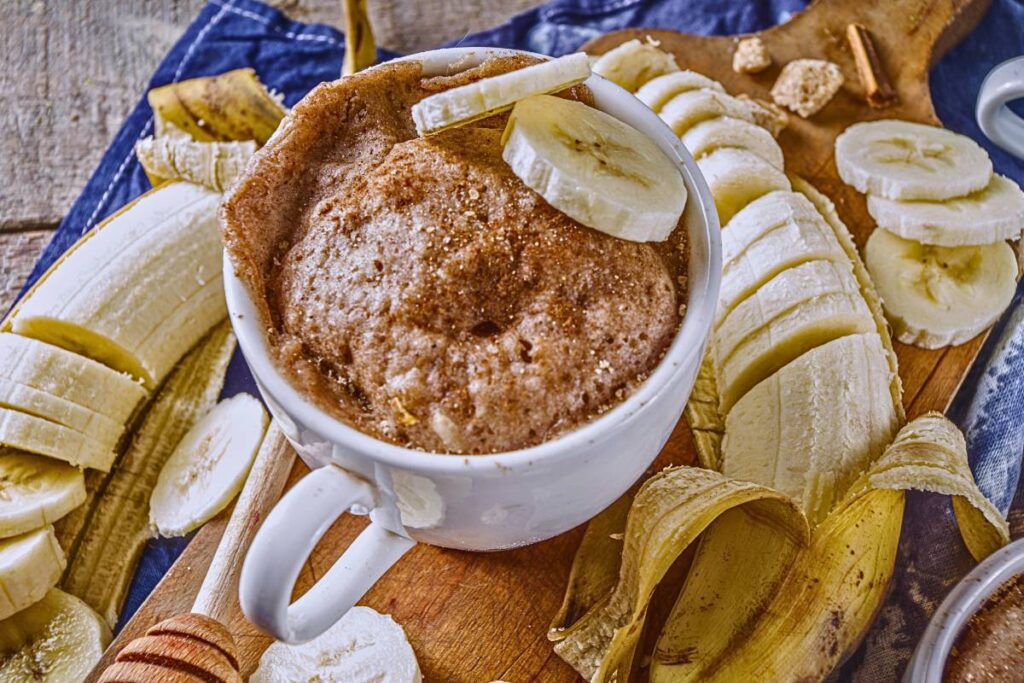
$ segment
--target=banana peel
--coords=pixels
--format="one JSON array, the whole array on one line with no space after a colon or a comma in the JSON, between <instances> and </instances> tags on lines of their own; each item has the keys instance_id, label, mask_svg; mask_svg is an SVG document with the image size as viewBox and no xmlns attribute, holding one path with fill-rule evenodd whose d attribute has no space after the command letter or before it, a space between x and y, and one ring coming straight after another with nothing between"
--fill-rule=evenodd
<instances>
[{"instance_id":1,"label":"banana peel","mask_svg":"<svg viewBox=\"0 0 1024 683\"><path fill-rule=\"evenodd\" d=\"M373 65L376 61L376 46L371 24L368 14L366 0L343 0L346 42L342 70L342 76L351 75L365 68Z\"/></svg>"},{"instance_id":2,"label":"banana peel","mask_svg":"<svg viewBox=\"0 0 1024 683\"><path fill-rule=\"evenodd\" d=\"M176 135L153 138L149 137L136 143L135 152L151 183L155 186L172 179L179 179L198 184L219 193L225 192L245 169L249 159L256 151L256 142L251 140L224 142L202 142Z\"/></svg>"},{"instance_id":3,"label":"banana peel","mask_svg":"<svg viewBox=\"0 0 1024 683\"><path fill-rule=\"evenodd\" d=\"M261 146L270 138L287 112L285 108L260 82L254 70L247 68L230 71L216 76L191 79L173 83L150 90L147 97L155 116L157 138L179 131L193 140L202 142L254 140Z\"/></svg>"},{"instance_id":4,"label":"banana peel","mask_svg":"<svg viewBox=\"0 0 1024 683\"><path fill-rule=\"evenodd\" d=\"M184 358L154 398L126 450L111 474L93 496L82 525L69 545L68 565L61 582L61 588L86 602L113 626L116 622L139 557L146 541L153 536L149 523L149 498L164 464L182 437L217 401L235 345L235 339L228 322L224 321ZM67 540L66 528L62 536Z\"/></svg>"}]
</instances>

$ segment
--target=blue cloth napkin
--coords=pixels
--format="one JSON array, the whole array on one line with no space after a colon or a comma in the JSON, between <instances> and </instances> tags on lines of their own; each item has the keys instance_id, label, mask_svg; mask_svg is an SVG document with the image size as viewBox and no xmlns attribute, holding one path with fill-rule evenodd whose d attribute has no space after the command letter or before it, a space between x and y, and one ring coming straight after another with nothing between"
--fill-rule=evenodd
<instances>
[{"instance_id":1,"label":"blue cloth napkin","mask_svg":"<svg viewBox=\"0 0 1024 683\"><path fill-rule=\"evenodd\" d=\"M210 0L155 72L150 87L247 66L255 69L263 82L283 95L290 106L319 82L338 77L345 38L330 27L292 22L275 10L252 0ZM568 53L602 32L628 27L664 28L704 34L728 34L756 31L784 21L807 4L799 0L752 0L743 3L714 0L555 0L491 30L471 34L450 44L513 47L554 55ZM973 564L957 533L948 502L943 497L912 493L909 498L896 575L888 598L866 641L835 675L838 680L891 681L899 677L923 628L946 592ZM959 394L951 415L966 432L975 474L984 492L1005 512L1011 509L1012 532L1018 537L1024 529L1024 487L1020 486L1021 457L1024 446L1024 308L1019 291L1012 308L994 331ZM1024 185L1024 163L989 145L975 124L972 108L984 74L999 62L1024 53L1024 0L996 0L980 26L936 66L930 79L937 112L948 127L973 137L988 148L997 170ZM133 143L152 132L152 113L144 97L128 118L32 273L29 284L86 231L150 186L133 154ZM186 545L187 539L151 541L144 554L120 622L131 616ZM255 390L243 362L236 358L229 372L225 395ZM381 51L382 60L395 55Z\"/></svg>"}]
</instances>

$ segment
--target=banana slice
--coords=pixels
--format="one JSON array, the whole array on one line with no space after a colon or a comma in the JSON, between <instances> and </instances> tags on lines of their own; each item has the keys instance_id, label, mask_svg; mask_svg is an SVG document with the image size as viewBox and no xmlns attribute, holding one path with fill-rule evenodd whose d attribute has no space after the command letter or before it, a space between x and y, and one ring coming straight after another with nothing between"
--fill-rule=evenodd
<instances>
[{"instance_id":1,"label":"banana slice","mask_svg":"<svg viewBox=\"0 0 1024 683\"><path fill-rule=\"evenodd\" d=\"M704 176L715 202L721 225L726 226L736 213L758 198L773 191L791 190L791 185L785 174L754 153L739 149L721 148L698 160L698 165Z\"/></svg>"},{"instance_id":2,"label":"banana slice","mask_svg":"<svg viewBox=\"0 0 1024 683\"><path fill-rule=\"evenodd\" d=\"M0 449L0 537L12 537L51 524L86 501L86 492L83 473L74 467L49 458L12 451Z\"/></svg>"},{"instance_id":3,"label":"banana slice","mask_svg":"<svg viewBox=\"0 0 1024 683\"><path fill-rule=\"evenodd\" d=\"M740 400L727 416L723 450L722 471L724 475L772 487L800 501L811 522L821 522L848 488L891 441L899 427L889 387L890 368L877 332L842 337L804 354L761 383Z\"/></svg>"},{"instance_id":4,"label":"banana slice","mask_svg":"<svg viewBox=\"0 0 1024 683\"><path fill-rule=\"evenodd\" d=\"M706 89L698 89L678 94L667 102L658 114L678 136L682 136L689 129L702 121L721 116L726 116L757 124L758 118L756 111L759 106L751 101L745 101L716 90Z\"/></svg>"},{"instance_id":5,"label":"banana slice","mask_svg":"<svg viewBox=\"0 0 1024 683\"><path fill-rule=\"evenodd\" d=\"M116 441L101 442L91 437L40 417L0 407L0 444L14 448L58 459L80 467L109 471L116 456L115 450Z\"/></svg>"},{"instance_id":6,"label":"banana slice","mask_svg":"<svg viewBox=\"0 0 1024 683\"><path fill-rule=\"evenodd\" d=\"M770 132L764 128L740 119L724 116L704 121L692 127L683 134L681 140L695 159L699 159L721 148L738 148L754 153L781 171L784 167L784 158L782 150Z\"/></svg>"},{"instance_id":7,"label":"banana slice","mask_svg":"<svg viewBox=\"0 0 1024 683\"><path fill-rule=\"evenodd\" d=\"M755 386L775 372L806 352L844 335L872 332L876 331L876 323L860 293L836 292L823 294L806 296L802 293L775 291L789 287L794 278L787 278L785 273L775 279L783 278L778 287L766 285L770 291L764 297L785 300L779 307L794 302L792 306L743 338L731 337L723 340L722 346L731 347L731 353L720 362L716 361L717 385L720 392L721 414L728 416L734 405ZM760 290L735 310L734 315L747 305L769 307L769 303L761 304Z\"/></svg>"},{"instance_id":8,"label":"banana slice","mask_svg":"<svg viewBox=\"0 0 1024 683\"><path fill-rule=\"evenodd\" d=\"M636 92L639 88L655 78L680 70L673 55L659 49L656 42L649 39L645 41L635 39L626 42L597 58L592 67L594 72L631 92Z\"/></svg>"},{"instance_id":9,"label":"banana slice","mask_svg":"<svg viewBox=\"0 0 1024 683\"><path fill-rule=\"evenodd\" d=\"M42 599L50 588L58 582L65 565L65 556L56 539L52 526L48 526L14 537L0 540L0 619L4 619Z\"/></svg>"},{"instance_id":10,"label":"banana slice","mask_svg":"<svg viewBox=\"0 0 1024 683\"><path fill-rule=\"evenodd\" d=\"M992 180L984 189L966 196L940 201L899 201L873 195L867 197L867 209L879 226L905 238L928 244L946 246L982 245L1004 240L1018 239L1024 226L1024 192L1012 180L1000 175L993 175Z\"/></svg>"},{"instance_id":11,"label":"banana slice","mask_svg":"<svg viewBox=\"0 0 1024 683\"><path fill-rule=\"evenodd\" d=\"M518 177L552 206L580 223L619 238L635 241L661 241L667 238L678 224L687 199L687 191L681 175L675 166L650 138L612 116L581 103L552 96L537 96L517 102L503 134L503 157Z\"/></svg>"},{"instance_id":12,"label":"banana slice","mask_svg":"<svg viewBox=\"0 0 1024 683\"><path fill-rule=\"evenodd\" d=\"M128 375L117 372L97 362L55 346L15 334L0 334L0 380L29 387L72 403L109 418L114 422L124 425L147 394L146 390Z\"/></svg>"},{"instance_id":13,"label":"banana slice","mask_svg":"<svg viewBox=\"0 0 1024 683\"><path fill-rule=\"evenodd\" d=\"M92 669L99 661L111 638L111 632L94 611L78 598L57 589L51 589L43 599L24 610L0 622L0 681L11 682L33 681L37 683L79 683L87 678Z\"/></svg>"},{"instance_id":14,"label":"banana slice","mask_svg":"<svg viewBox=\"0 0 1024 683\"><path fill-rule=\"evenodd\" d=\"M988 185L992 174L992 164L986 152L970 138L942 128L897 120L882 120L852 125L836 138L835 153L837 168L842 179L859 191L897 200L940 200L967 195L981 190Z\"/></svg>"},{"instance_id":15,"label":"banana slice","mask_svg":"<svg viewBox=\"0 0 1024 683\"><path fill-rule=\"evenodd\" d=\"M418 134L424 136L437 133L449 128L467 124L510 108L518 101L531 96L551 93L563 90L586 80L591 74L589 59L583 52L569 55L471 83L429 96L414 105L411 112Z\"/></svg>"},{"instance_id":16,"label":"banana slice","mask_svg":"<svg viewBox=\"0 0 1024 683\"><path fill-rule=\"evenodd\" d=\"M402 628L390 616L381 614L368 607L356 606L349 610L342 619L320 636L302 645L289 645L279 642L272 644L261 657L258 668L249 679L250 683L277 683L283 681L294 683L315 683L319 681L386 681L390 683L420 683L422 677L415 654Z\"/></svg>"},{"instance_id":17,"label":"banana slice","mask_svg":"<svg viewBox=\"0 0 1024 683\"><path fill-rule=\"evenodd\" d=\"M268 417L260 401L248 394L239 394L219 403L190 429L178 444L161 471L150 499L150 522L164 536L181 536L197 528L211 519L228 505L241 489L257 452L268 424Z\"/></svg>"},{"instance_id":18,"label":"banana slice","mask_svg":"<svg viewBox=\"0 0 1024 683\"><path fill-rule=\"evenodd\" d=\"M726 92L722 84L702 74L688 70L683 70L659 76L643 84L636 92L636 97L658 114L669 100L682 93L700 89L710 90L724 93Z\"/></svg>"},{"instance_id":19,"label":"banana slice","mask_svg":"<svg viewBox=\"0 0 1024 683\"><path fill-rule=\"evenodd\" d=\"M127 207L82 240L33 288L13 313L13 331L79 353L139 379L149 388L155 387L186 352L226 315L221 272L222 248L216 218L220 195L189 183L175 182L158 188Z\"/></svg>"},{"instance_id":20,"label":"banana slice","mask_svg":"<svg viewBox=\"0 0 1024 683\"><path fill-rule=\"evenodd\" d=\"M0 379L0 406L10 408L52 421L93 438L102 443L116 443L124 430L125 425L93 411L87 408L31 387Z\"/></svg>"},{"instance_id":21,"label":"banana slice","mask_svg":"<svg viewBox=\"0 0 1024 683\"><path fill-rule=\"evenodd\" d=\"M964 343L981 333L995 322L1010 303L1016 288L1017 262L1013 249L1005 242L977 246L947 247L925 245L899 237L879 227L872 233L865 248L866 265L884 303L885 311L899 341L925 348L936 348Z\"/></svg>"},{"instance_id":22,"label":"banana slice","mask_svg":"<svg viewBox=\"0 0 1024 683\"><path fill-rule=\"evenodd\" d=\"M808 261L824 259L844 263L849 260L833 231L804 195L792 192L772 192L760 198L735 215L723 232L723 272L720 297L716 317L717 325L738 305L744 301L765 283L783 271Z\"/></svg>"}]
</instances>

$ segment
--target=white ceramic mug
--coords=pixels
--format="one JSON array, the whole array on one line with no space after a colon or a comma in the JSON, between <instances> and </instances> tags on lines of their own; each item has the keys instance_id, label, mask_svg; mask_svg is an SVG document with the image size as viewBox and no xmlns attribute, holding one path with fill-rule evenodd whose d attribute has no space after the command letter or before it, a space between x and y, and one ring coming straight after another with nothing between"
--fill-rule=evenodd
<instances>
[{"instance_id":1,"label":"white ceramic mug","mask_svg":"<svg viewBox=\"0 0 1024 683\"><path fill-rule=\"evenodd\" d=\"M986 77L979 92L976 110L976 118L982 131L992 142L1018 157L1024 159L1024 120L1012 111L1007 105L1010 101L1024 97L1024 55L1004 62L993 69Z\"/></svg>"},{"instance_id":2,"label":"white ceramic mug","mask_svg":"<svg viewBox=\"0 0 1024 683\"><path fill-rule=\"evenodd\" d=\"M245 358L276 421L312 471L283 497L257 533L242 569L239 591L241 606L248 619L280 640L295 644L318 636L341 617L416 542L472 551L502 550L545 540L585 522L621 496L657 456L680 417L696 377L714 315L720 281L721 255L718 219L711 196L692 158L669 128L643 104L617 85L595 76L587 80L597 107L648 134L677 166L690 193L685 215L690 251L688 267L689 302L682 324L660 364L634 394L594 421L547 443L513 452L468 457L425 453L386 443L358 431L320 409L288 382L271 361L259 314L226 257L224 272L229 314ZM317 583L294 604L288 604L301 568L324 532L345 511L370 515L371 524ZM466 67L511 51L457 47L411 56L424 64L426 75L444 73L454 62Z\"/></svg>"}]
</instances>

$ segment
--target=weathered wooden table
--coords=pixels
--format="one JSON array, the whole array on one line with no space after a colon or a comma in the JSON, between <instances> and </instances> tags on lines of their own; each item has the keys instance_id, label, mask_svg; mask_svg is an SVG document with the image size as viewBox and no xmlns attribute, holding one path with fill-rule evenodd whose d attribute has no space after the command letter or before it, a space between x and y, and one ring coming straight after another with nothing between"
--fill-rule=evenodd
<instances>
[{"instance_id":1,"label":"weathered wooden table","mask_svg":"<svg viewBox=\"0 0 1024 683\"><path fill-rule=\"evenodd\" d=\"M85 3L62 0L3 0L0 4L0 23L6 35L0 42L0 313L6 310L50 236L99 161L101 155L138 99L156 66L204 4L206 0L91 0ZM535 0L369 0L371 17L379 45L404 53L421 50L495 24L539 2ZM341 26L341 0L266 0L297 20Z\"/></svg>"}]
</instances>

